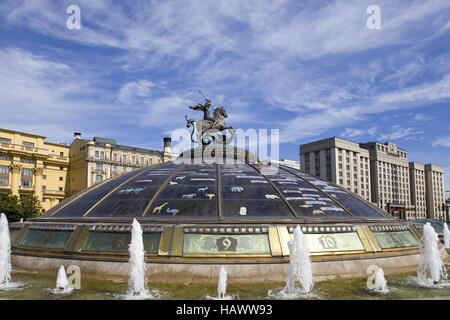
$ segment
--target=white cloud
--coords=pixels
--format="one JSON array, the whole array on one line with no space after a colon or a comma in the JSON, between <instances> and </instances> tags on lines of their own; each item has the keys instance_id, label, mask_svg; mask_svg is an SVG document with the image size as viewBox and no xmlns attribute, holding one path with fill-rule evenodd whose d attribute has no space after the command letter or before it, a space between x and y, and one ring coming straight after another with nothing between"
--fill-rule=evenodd
<instances>
[{"instance_id":1,"label":"white cloud","mask_svg":"<svg viewBox=\"0 0 450 320\"><path fill-rule=\"evenodd\" d=\"M352 138L366 135L370 136L374 136L374 135L378 128L376 127L372 127L365 130L364 129L352 128L345 128L345 131L341 133L341 136L344 138Z\"/></svg>"},{"instance_id":2,"label":"white cloud","mask_svg":"<svg viewBox=\"0 0 450 320\"><path fill-rule=\"evenodd\" d=\"M145 80L139 79L139 80L127 83L123 85L118 94L118 100L125 104L129 104L135 102L135 98L139 98L148 97L150 94L150 90L155 86L153 82Z\"/></svg>"},{"instance_id":3,"label":"white cloud","mask_svg":"<svg viewBox=\"0 0 450 320\"><path fill-rule=\"evenodd\" d=\"M419 121L430 121L434 119L434 117L427 115L426 115L423 113L419 113L414 116L414 120Z\"/></svg>"},{"instance_id":4,"label":"white cloud","mask_svg":"<svg viewBox=\"0 0 450 320\"><path fill-rule=\"evenodd\" d=\"M400 139L404 138L408 140L413 138L418 135L424 133L424 131L417 130L414 128L404 128L400 126L393 126L394 130L388 134L384 134L378 137L378 140L387 140L385 139L393 140Z\"/></svg>"},{"instance_id":5,"label":"white cloud","mask_svg":"<svg viewBox=\"0 0 450 320\"><path fill-rule=\"evenodd\" d=\"M447 137L441 137L435 140L432 144L432 146L437 147L437 146L450 147L450 136L445 136Z\"/></svg>"}]
</instances>

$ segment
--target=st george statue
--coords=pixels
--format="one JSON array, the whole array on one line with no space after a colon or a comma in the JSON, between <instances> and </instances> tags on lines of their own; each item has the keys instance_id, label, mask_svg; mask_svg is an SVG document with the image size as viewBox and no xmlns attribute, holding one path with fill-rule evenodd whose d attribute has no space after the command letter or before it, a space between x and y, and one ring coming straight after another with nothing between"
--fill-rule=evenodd
<instances>
[{"instance_id":1,"label":"st george statue","mask_svg":"<svg viewBox=\"0 0 450 320\"><path fill-rule=\"evenodd\" d=\"M195 143L199 143L203 145L208 145L212 143L229 143L234 139L235 132L232 126L226 126L224 119L228 117L227 113L223 107L218 107L214 109L212 118L210 114L211 102L209 99L205 98L205 102L203 105L199 103L194 106L189 106L190 109L204 112L203 120L196 120L192 118L188 119L187 115L185 115L188 129L192 126L191 141ZM229 130L231 137L217 133L225 130ZM194 139L194 133L195 129L197 130L196 139Z\"/></svg>"}]
</instances>

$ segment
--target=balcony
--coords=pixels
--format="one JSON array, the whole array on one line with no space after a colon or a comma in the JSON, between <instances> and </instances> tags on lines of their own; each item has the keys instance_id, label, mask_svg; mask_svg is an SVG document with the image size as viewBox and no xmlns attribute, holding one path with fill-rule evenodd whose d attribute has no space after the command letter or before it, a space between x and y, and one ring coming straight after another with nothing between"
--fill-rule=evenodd
<instances>
[{"instance_id":1,"label":"balcony","mask_svg":"<svg viewBox=\"0 0 450 320\"><path fill-rule=\"evenodd\" d=\"M65 193L64 191L54 190L46 190L48 189L42 191L42 192L44 196L52 196L61 197L65 197Z\"/></svg>"},{"instance_id":2,"label":"balcony","mask_svg":"<svg viewBox=\"0 0 450 320\"><path fill-rule=\"evenodd\" d=\"M19 191L21 192L28 193L32 193L34 190L33 186L24 186L20 185L19 187Z\"/></svg>"},{"instance_id":3,"label":"balcony","mask_svg":"<svg viewBox=\"0 0 450 320\"><path fill-rule=\"evenodd\" d=\"M48 156L48 151L49 150L35 147L30 147L16 144L0 143L0 150L7 151L10 153L17 153L23 155L33 156L37 156L47 158Z\"/></svg>"}]
</instances>

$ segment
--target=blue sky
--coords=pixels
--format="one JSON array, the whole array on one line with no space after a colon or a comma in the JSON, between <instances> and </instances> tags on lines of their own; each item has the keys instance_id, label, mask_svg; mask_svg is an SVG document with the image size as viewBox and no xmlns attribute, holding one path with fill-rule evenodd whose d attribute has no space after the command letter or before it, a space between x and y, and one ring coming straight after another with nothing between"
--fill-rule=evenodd
<instances>
[{"instance_id":1,"label":"blue sky","mask_svg":"<svg viewBox=\"0 0 450 320\"><path fill-rule=\"evenodd\" d=\"M0 127L45 135L52 142L71 142L75 131L81 132L86 139L95 136L113 138L122 144L158 149L162 149L162 138L176 128L185 128L184 115L199 117L186 106L202 101L198 88L212 100L213 106L224 105L229 115L227 122L237 128L280 129L280 158L298 159L298 144L335 136L359 142L391 140L408 151L408 160L444 166L446 173L446 189L450 189L450 2L446 0L412 1L363 1L288 1L284 0L224 1L192 0L188 1L24 0L3 0L0 4ZM68 30L66 8L73 3L81 8L81 30ZM381 11L381 29L369 30L366 26L368 5L378 5Z\"/></svg>"}]
</instances>

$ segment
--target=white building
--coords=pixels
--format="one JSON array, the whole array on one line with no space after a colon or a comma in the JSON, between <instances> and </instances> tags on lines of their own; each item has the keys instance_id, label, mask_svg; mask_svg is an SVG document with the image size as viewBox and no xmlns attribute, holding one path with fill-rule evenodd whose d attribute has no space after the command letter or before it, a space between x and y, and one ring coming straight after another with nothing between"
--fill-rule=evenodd
<instances>
[{"instance_id":1,"label":"white building","mask_svg":"<svg viewBox=\"0 0 450 320\"><path fill-rule=\"evenodd\" d=\"M425 164L426 186L426 198L428 217L429 218L440 220L445 220L445 214L443 206L445 202L444 183L444 172L442 167L437 165L429 164Z\"/></svg>"},{"instance_id":2,"label":"white building","mask_svg":"<svg viewBox=\"0 0 450 320\"><path fill-rule=\"evenodd\" d=\"M330 138L306 144L300 145L300 168L304 171L335 183L360 196L369 201L371 200L371 182L369 162L369 151L363 148L357 143L335 137Z\"/></svg>"},{"instance_id":3,"label":"white building","mask_svg":"<svg viewBox=\"0 0 450 320\"><path fill-rule=\"evenodd\" d=\"M406 219L414 218L411 211L404 211L411 209L410 194L409 171L409 164L406 151L398 148L396 144L389 142L383 144L376 142L368 142L360 145L369 151L370 155L370 166L372 186L372 202L377 204L381 208L391 213L393 213L398 217Z\"/></svg>"},{"instance_id":4,"label":"white building","mask_svg":"<svg viewBox=\"0 0 450 320\"><path fill-rule=\"evenodd\" d=\"M300 170L300 163L296 161L292 160L284 159L280 160L270 160L270 163L276 165L281 165L293 168L299 170Z\"/></svg>"},{"instance_id":5,"label":"white building","mask_svg":"<svg viewBox=\"0 0 450 320\"><path fill-rule=\"evenodd\" d=\"M419 219L423 219L427 218L426 190L426 184L425 165L415 162L409 162L410 189L411 205L415 207L414 213L414 218Z\"/></svg>"}]
</instances>

